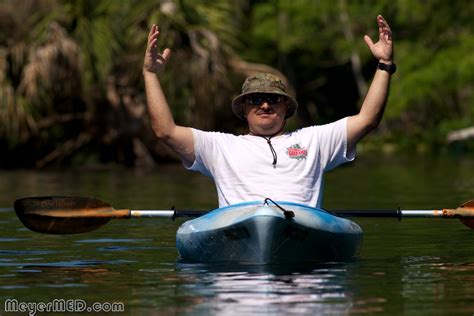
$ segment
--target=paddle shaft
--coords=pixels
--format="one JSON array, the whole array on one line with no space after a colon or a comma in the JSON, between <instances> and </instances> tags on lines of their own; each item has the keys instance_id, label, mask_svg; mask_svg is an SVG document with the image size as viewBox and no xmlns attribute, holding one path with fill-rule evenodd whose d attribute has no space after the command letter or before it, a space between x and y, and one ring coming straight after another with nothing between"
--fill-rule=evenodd
<instances>
[{"instance_id":1,"label":"paddle shaft","mask_svg":"<svg viewBox=\"0 0 474 316\"><path fill-rule=\"evenodd\" d=\"M210 211L188 211L166 210L129 210L130 218L139 218L144 217L149 218L153 217L154 218L167 218L188 217L198 217L208 213Z\"/></svg>"},{"instance_id":2,"label":"paddle shaft","mask_svg":"<svg viewBox=\"0 0 474 316\"><path fill-rule=\"evenodd\" d=\"M389 218L396 218L400 219L405 218L445 218L456 217L457 211L453 209L433 210L402 210L396 209L398 210L335 210L330 212L338 216L345 217L366 217Z\"/></svg>"},{"instance_id":3,"label":"paddle shaft","mask_svg":"<svg viewBox=\"0 0 474 316\"><path fill-rule=\"evenodd\" d=\"M149 217L157 217L174 219L178 217L198 217L210 212L208 211L177 211L173 209L163 210L143 210L115 209L109 204L95 198L58 196L45 196L41 197L32 197L15 200L14 208L17 215L24 225L34 231L42 233L59 234L70 234L88 232L103 226L111 219L119 219ZM459 218L467 226L474 229L474 200L465 203L455 209L426 210L338 210L327 213L338 216L345 217L395 218L414 218L418 217L425 218ZM285 212L292 213L291 206L286 206L287 210L281 209Z\"/></svg>"},{"instance_id":4,"label":"paddle shaft","mask_svg":"<svg viewBox=\"0 0 474 316\"><path fill-rule=\"evenodd\" d=\"M474 214L470 214L462 213L456 209L428 210L401 210L398 209L394 210L338 210L330 211L328 212L341 217L364 217L387 218L396 218L400 219L405 218L456 218L461 216L468 217L474 216ZM206 214L210 211L188 211L166 210L130 210L130 217L133 218L147 217L166 218L189 217L198 217Z\"/></svg>"}]
</instances>

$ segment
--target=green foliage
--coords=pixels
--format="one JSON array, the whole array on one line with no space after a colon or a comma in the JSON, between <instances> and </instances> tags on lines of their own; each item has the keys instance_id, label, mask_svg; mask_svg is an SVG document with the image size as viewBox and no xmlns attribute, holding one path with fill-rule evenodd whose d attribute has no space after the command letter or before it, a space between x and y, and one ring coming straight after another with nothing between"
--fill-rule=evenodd
<instances>
[{"instance_id":1,"label":"green foliage","mask_svg":"<svg viewBox=\"0 0 474 316\"><path fill-rule=\"evenodd\" d=\"M116 145L124 156L130 148L116 144L131 143L130 137L148 139L145 128L137 128L146 123L146 115L142 114L140 123L129 123L136 119L129 111L132 105L137 113L145 113L141 70L148 31L153 22L160 26L160 49L171 48L174 54L162 77L162 82L176 120L180 124L207 129L220 128L230 132L239 122L230 120L229 102L240 88L241 76L229 63L236 58L254 63L266 64L279 70L286 75L295 89L300 105L299 115L288 123L293 127L330 121L339 117L356 113L364 95L356 85L356 77L370 84L376 63L362 38L366 34L377 40L376 16L381 13L392 26L398 72L393 76L391 92L382 127L372 141L396 143L408 147L422 143L434 146L444 143L447 134L452 130L471 126L474 121L474 18L474 2L433 0L425 1L398 0L392 1L307 0L291 1L279 0L257 1L237 0L163 0L159 1L115 0L39 0L18 7L13 0L0 3L0 95L0 149L20 149L34 144L35 156L30 159L39 159L85 130L93 135L89 151ZM357 58L361 63L359 70L353 63ZM64 124L50 125L56 119ZM155 144L150 141L147 148L155 148Z\"/></svg>"},{"instance_id":2,"label":"green foliage","mask_svg":"<svg viewBox=\"0 0 474 316\"><path fill-rule=\"evenodd\" d=\"M327 45L331 38L335 37L338 30L334 28L327 27L334 14L333 6L328 4L331 1L313 1L309 0L293 1L284 1L274 0L255 4L250 15L250 30L249 37L246 31L243 38L249 43L251 50L243 53L244 55L259 56L261 60L268 63L269 60L277 60L279 54L289 54L295 51L309 51L316 55L313 57L319 57L327 50L332 48Z\"/></svg>"},{"instance_id":3,"label":"green foliage","mask_svg":"<svg viewBox=\"0 0 474 316\"><path fill-rule=\"evenodd\" d=\"M61 0L42 0L17 9L13 3L0 4L8 16L15 15L17 17L0 22L13 32L0 34L0 66L5 72L0 78L0 146L19 151L33 141L37 149L30 159L39 161L40 166L55 160L59 161L85 146L105 152L110 151L105 159L119 159L130 156L127 163L133 164L133 139L147 139L149 130L143 125L147 122L141 72L148 31L152 23L160 24L160 48L170 47L174 51L172 61L163 75L162 81L177 121L181 124L211 128L217 122L214 113L228 96L228 57L232 57L238 24L234 10L240 11L240 2L226 0L210 1L172 1L106 0L102 1L84 0L65 1ZM26 25L16 25L22 16L28 17ZM155 150L154 140L147 144L151 151Z\"/></svg>"},{"instance_id":4,"label":"green foliage","mask_svg":"<svg viewBox=\"0 0 474 316\"><path fill-rule=\"evenodd\" d=\"M429 143L442 143L450 130L470 126L474 120L472 110L474 106L474 97L472 84L474 77L474 37L471 31L474 27L471 16L474 11L474 4L467 2L463 3L457 2L430 1L421 5L408 5L411 1L400 1L398 19L400 36L396 39L397 59L399 71L395 77L386 116L390 124L398 126L400 130L404 130L405 135Z\"/></svg>"}]
</instances>

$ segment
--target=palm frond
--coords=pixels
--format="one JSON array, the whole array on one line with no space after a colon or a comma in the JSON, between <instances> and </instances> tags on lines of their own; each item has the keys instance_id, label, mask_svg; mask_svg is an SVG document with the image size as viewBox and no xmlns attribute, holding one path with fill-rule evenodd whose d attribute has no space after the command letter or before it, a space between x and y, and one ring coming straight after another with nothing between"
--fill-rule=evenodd
<instances>
[{"instance_id":1,"label":"palm frond","mask_svg":"<svg viewBox=\"0 0 474 316\"><path fill-rule=\"evenodd\" d=\"M39 112L50 114L55 112L55 105L53 101L58 92L64 95L75 95L81 90L81 77L82 65L79 46L72 40L67 35L64 29L58 24L53 22L50 26L47 42L35 49L31 49L28 63L24 67L23 76L20 84L18 90L20 94L24 94L28 101L36 106Z\"/></svg>"}]
</instances>

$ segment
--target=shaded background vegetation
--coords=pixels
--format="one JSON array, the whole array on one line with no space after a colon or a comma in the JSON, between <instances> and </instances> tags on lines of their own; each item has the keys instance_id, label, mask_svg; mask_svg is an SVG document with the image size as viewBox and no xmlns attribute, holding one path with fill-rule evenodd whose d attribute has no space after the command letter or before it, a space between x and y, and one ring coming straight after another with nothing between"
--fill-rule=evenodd
<instances>
[{"instance_id":1,"label":"shaded background vegetation","mask_svg":"<svg viewBox=\"0 0 474 316\"><path fill-rule=\"evenodd\" d=\"M161 79L175 118L179 124L205 129L241 133L244 127L230 110L230 99L239 92L244 77L257 71L270 71L284 76L300 103L298 115L289 122L289 128L325 123L357 112L373 75L376 63L362 39L364 33L377 37L376 14L383 14L393 29L398 70L393 79L388 107L380 128L362 143L361 150L441 150L447 147L449 132L474 126L474 33L474 2L433 0L429 1L383 0L375 2L339 0L300 1L202 0L123 1L0 0L0 167L44 167L54 165L113 163L139 167L150 166L176 159L169 149L154 138L147 117L141 69L148 31L153 22L161 28L161 46L173 49L172 59ZM472 140L464 143L463 148L472 150Z\"/></svg>"}]
</instances>

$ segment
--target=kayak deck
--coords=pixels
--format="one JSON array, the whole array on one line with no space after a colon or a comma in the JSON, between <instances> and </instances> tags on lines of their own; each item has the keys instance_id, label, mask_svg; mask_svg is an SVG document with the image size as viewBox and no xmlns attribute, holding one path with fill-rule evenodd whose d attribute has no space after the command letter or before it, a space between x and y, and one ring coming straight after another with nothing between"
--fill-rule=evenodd
<instances>
[{"instance_id":1,"label":"kayak deck","mask_svg":"<svg viewBox=\"0 0 474 316\"><path fill-rule=\"evenodd\" d=\"M201 217L183 223L177 232L176 240L178 252L183 260L202 262L229 262L258 264L281 263L293 263L339 261L348 260L355 257L360 248L363 234L361 228L355 223L349 220L335 216L323 210L289 202L277 202L281 207L294 213L294 217L285 216L283 212L278 207L260 202L246 202L214 210Z\"/></svg>"}]
</instances>

